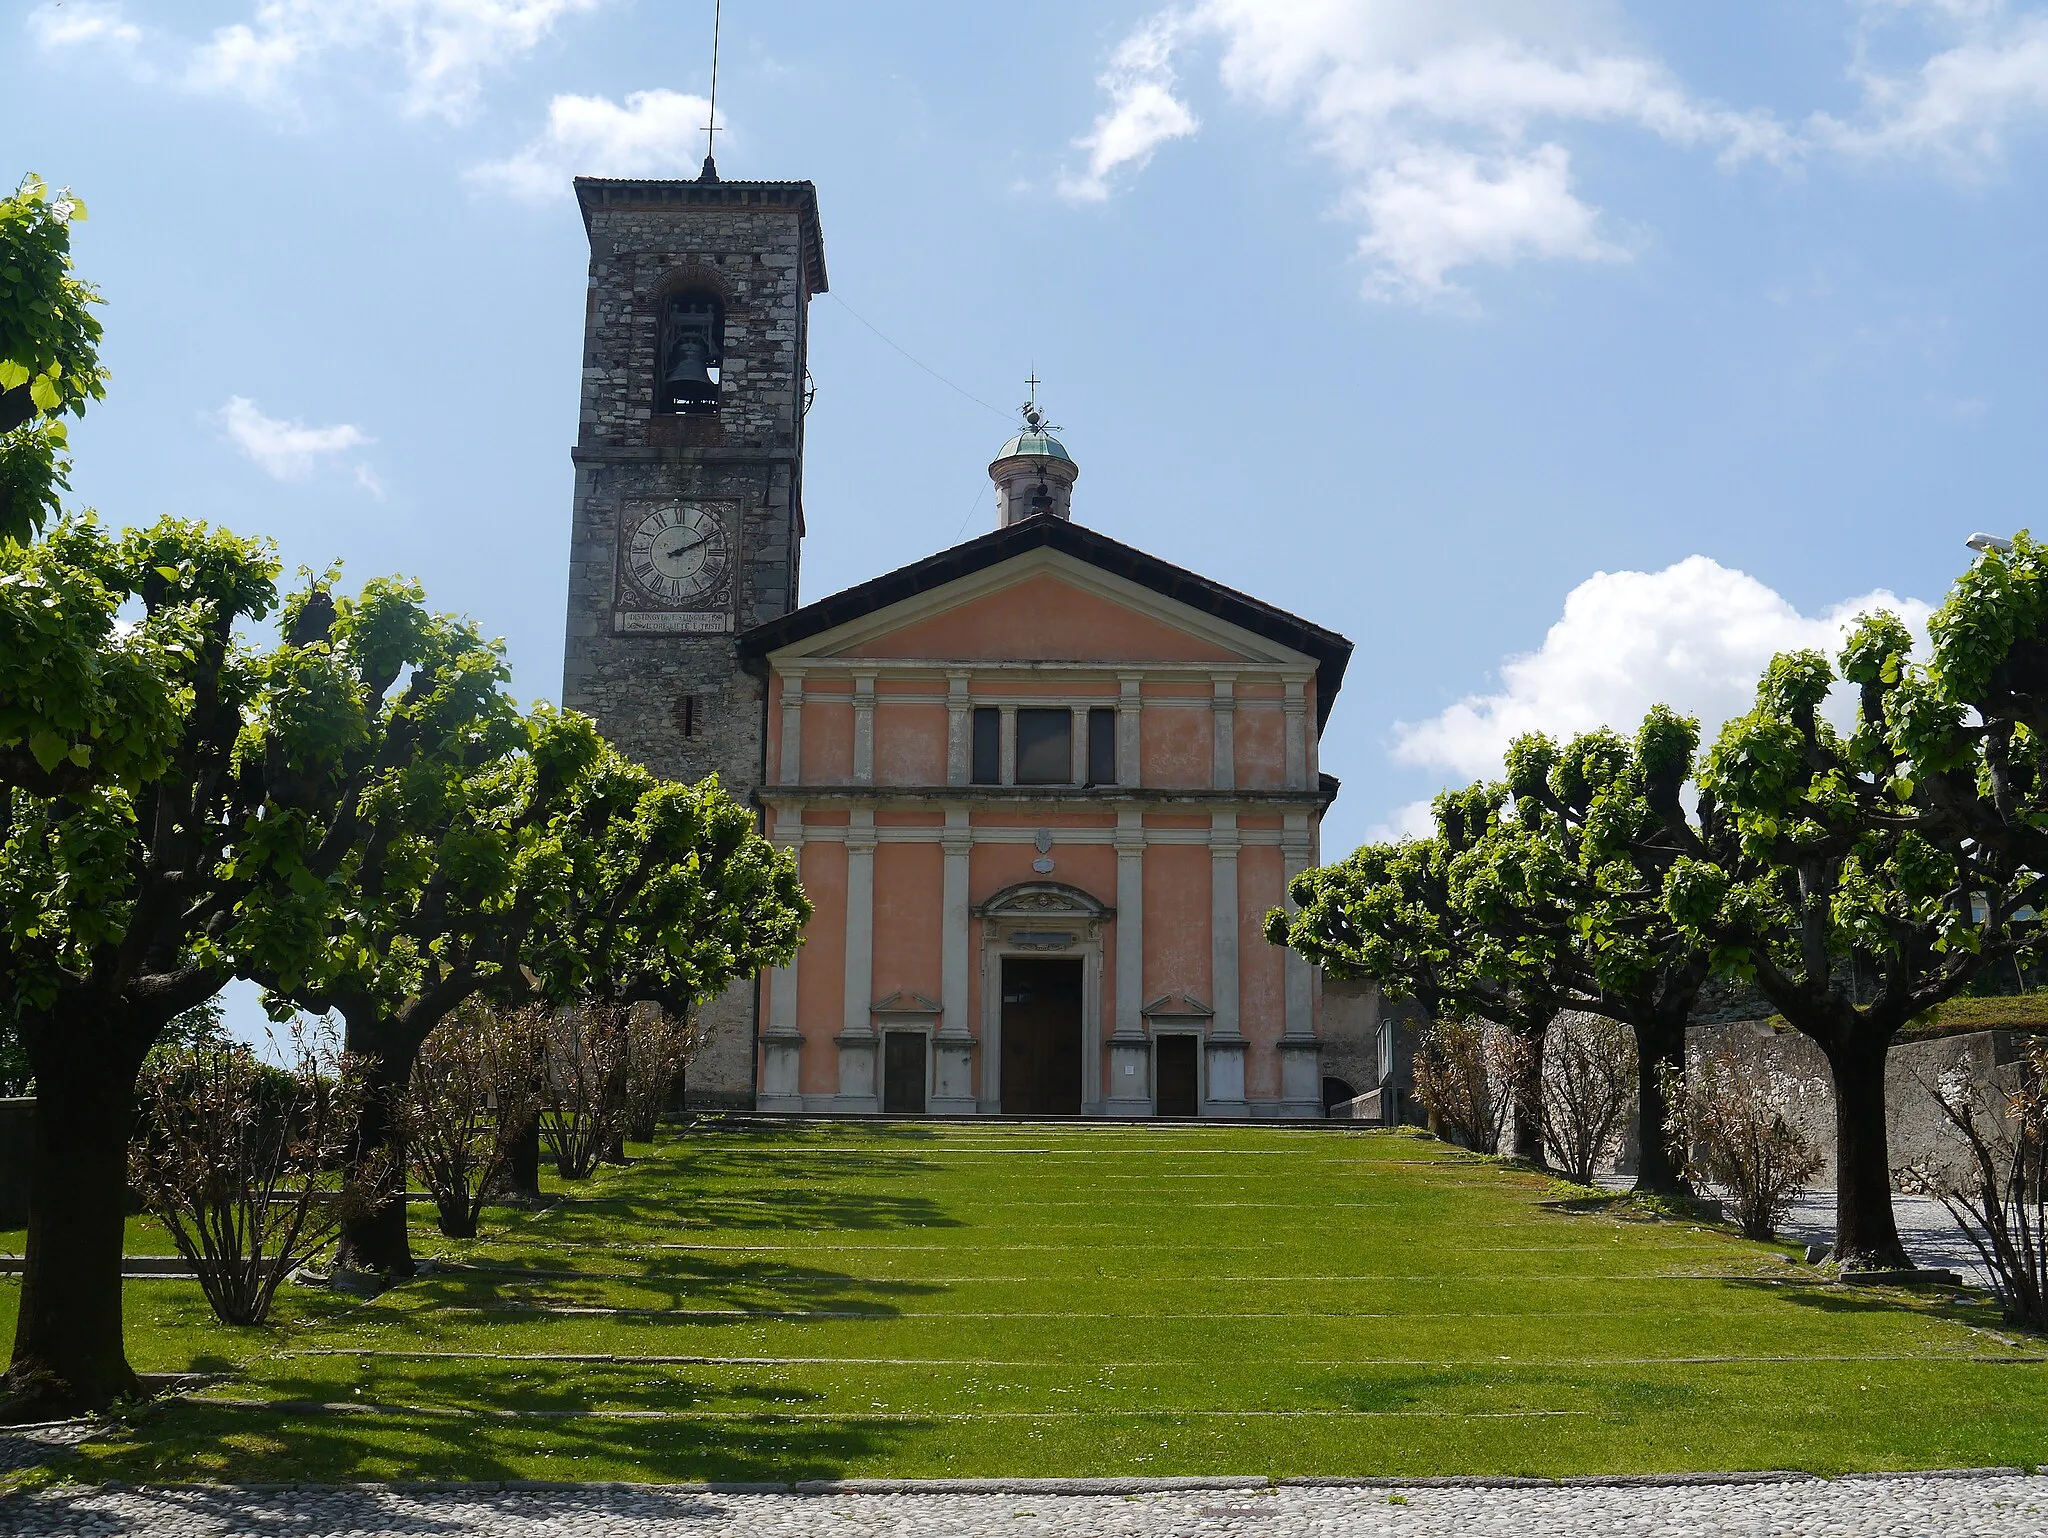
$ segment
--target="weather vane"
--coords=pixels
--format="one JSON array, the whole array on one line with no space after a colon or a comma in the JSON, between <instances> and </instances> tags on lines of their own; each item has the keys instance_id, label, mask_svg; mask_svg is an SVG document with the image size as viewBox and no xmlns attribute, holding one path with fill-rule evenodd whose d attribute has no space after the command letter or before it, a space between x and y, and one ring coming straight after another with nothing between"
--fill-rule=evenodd
<instances>
[{"instance_id":1,"label":"weather vane","mask_svg":"<svg viewBox=\"0 0 2048 1538\"><path fill-rule=\"evenodd\" d=\"M1027 429L1033 433L1060 431L1057 425L1049 422L1044 413L1036 406L1036 389L1041 382L1036 375L1034 369L1026 381L1030 394L1026 402L1019 408Z\"/></svg>"}]
</instances>

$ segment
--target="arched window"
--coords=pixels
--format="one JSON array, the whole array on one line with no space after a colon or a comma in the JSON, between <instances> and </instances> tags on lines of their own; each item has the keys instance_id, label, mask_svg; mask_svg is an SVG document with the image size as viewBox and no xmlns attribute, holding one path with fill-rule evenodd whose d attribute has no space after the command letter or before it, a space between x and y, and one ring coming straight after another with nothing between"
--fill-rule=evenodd
<instances>
[{"instance_id":1,"label":"arched window","mask_svg":"<svg viewBox=\"0 0 2048 1538\"><path fill-rule=\"evenodd\" d=\"M709 415L719 410L724 334L724 310L716 296L702 291L687 291L670 296L664 305L661 321L657 376L656 407L658 412L685 415Z\"/></svg>"}]
</instances>

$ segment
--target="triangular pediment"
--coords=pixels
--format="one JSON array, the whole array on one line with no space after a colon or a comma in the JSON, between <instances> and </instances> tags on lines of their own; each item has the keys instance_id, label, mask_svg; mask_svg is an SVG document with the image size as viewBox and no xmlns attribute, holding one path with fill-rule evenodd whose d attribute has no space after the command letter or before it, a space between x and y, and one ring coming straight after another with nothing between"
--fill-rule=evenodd
<instances>
[{"instance_id":1,"label":"triangular pediment","mask_svg":"<svg viewBox=\"0 0 2048 1538\"><path fill-rule=\"evenodd\" d=\"M1202 611L1055 550L1040 548L899 600L777 653L779 657L914 659L1104 663L1284 663L1313 666L1309 658Z\"/></svg>"}]
</instances>

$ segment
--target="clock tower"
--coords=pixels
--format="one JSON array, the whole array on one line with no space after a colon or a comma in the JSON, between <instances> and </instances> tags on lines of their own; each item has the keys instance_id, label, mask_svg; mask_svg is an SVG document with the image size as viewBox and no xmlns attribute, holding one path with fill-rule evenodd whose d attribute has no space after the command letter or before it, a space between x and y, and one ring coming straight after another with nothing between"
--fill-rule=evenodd
<instances>
[{"instance_id":1,"label":"clock tower","mask_svg":"<svg viewBox=\"0 0 2048 1538\"><path fill-rule=\"evenodd\" d=\"M696 781L712 773L743 803L763 784L764 684L739 666L735 636L794 609L798 582L809 300L828 286L813 184L806 182L721 181L709 161L700 180L576 179L575 190L591 246L574 485L563 703L592 716L617 748L665 777ZM744 1107L753 1104L754 985L749 981L704 1008L705 1044L689 1070L692 1105Z\"/></svg>"}]
</instances>

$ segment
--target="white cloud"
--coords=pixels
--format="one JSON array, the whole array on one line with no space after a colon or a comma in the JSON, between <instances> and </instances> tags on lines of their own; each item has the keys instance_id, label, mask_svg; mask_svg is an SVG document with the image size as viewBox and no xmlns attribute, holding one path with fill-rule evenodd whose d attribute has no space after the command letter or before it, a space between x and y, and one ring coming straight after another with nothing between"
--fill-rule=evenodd
<instances>
[{"instance_id":1,"label":"white cloud","mask_svg":"<svg viewBox=\"0 0 2048 1538\"><path fill-rule=\"evenodd\" d=\"M268 474L279 480L307 479L321 464L374 441L351 423L313 428L298 420L285 421L267 416L251 399L235 396L213 416L232 443ZM382 486L367 465L355 465L356 480L381 500Z\"/></svg>"},{"instance_id":2,"label":"white cloud","mask_svg":"<svg viewBox=\"0 0 2048 1538\"><path fill-rule=\"evenodd\" d=\"M1775 653L1804 647L1835 651L1858 613L1883 608L1897 613L1923 635L1930 605L1880 590L1833 606L1818 616L1803 615L1786 599L1753 577L1697 554L1657 572L1599 572L1568 594L1562 614L1537 650L1506 661L1497 693L1467 697L1427 721L1397 725L1394 756L1402 762L1449 771L1462 780L1499 775L1506 746L1519 734L1541 730L1559 738L1603 726L1630 733L1650 706L1661 702L1700 719L1705 741L1728 719L1750 708L1762 669Z\"/></svg>"},{"instance_id":3,"label":"white cloud","mask_svg":"<svg viewBox=\"0 0 2048 1538\"><path fill-rule=\"evenodd\" d=\"M1545 125L1623 124L1679 145L1716 148L1724 161L1791 158L1798 145L1768 113L1735 111L1693 98L1662 64L1609 39L1593 6L1573 4L1538 6L1489 0L1198 0L1191 8L1154 15L1120 47L1103 81L1111 106L1078 145L1090 152L1087 172L1064 182L1071 196L1107 197L1118 170L1140 168L1162 141L1195 132L1195 114L1175 92L1174 55L1200 39L1221 41L1219 79L1230 94L1298 123L1307 144L1334 164L1344 184L1338 207L1364 225L1359 244L1375 295L1454 304L1463 297L1449 274L1476 264L1505 266L1527 259L1624 260L1627 249L1602 234L1600 212L1575 192L1567 147L1537 132Z\"/></svg>"},{"instance_id":4,"label":"white cloud","mask_svg":"<svg viewBox=\"0 0 2048 1538\"><path fill-rule=\"evenodd\" d=\"M603 0L259 0L248 18L219 27L203 42L190 42L129 21L118 3L96 1L83 7L45 3L28 16L30 34L44 48L117 46L138 76L171 80L199 93L234 95L273 109L292 106L299 82L334 56L361 55L373 60L367 72L382 77L387 61L395 62L403 78L403 105L410 112L460 119L475 109L486 76L536 49L565 16L594 9Z\"/></svg>"},{"instance_id":5,"label":"white cloud","mask_svg":"<svg viewBox=\"0 0 2048 1538\"><path fill-rule=\"evenodd\" d=\"M68 5L45 4L27 16L27 28L38 45L47 48L95 45L126 50L142 41L142 30L127 19L118 3L98 3L94 0L80 0Z\"/></svg>"},{"instance_id":6,"label":"white cloud","mask_svg":"<svg viewBox=\"0 0 2048 1538\"><path fill-rule=\"evenodd\" d=\"M710 103L703 97L659 89L631 93L622 105L601 97L558 95L550 103L546 128L537 138L508 159L472 168L471 180L535 201L564 193L573 175L656 176L695 170L702 151Z\"/></svg>"},{"instance_id":7,"label":"white cloud","mask_svg":"<svg viewBox=\"0 0 2048 1538\"><path fill-rule=\"evenodd\" d=\"M2048 119L2048 16L2037 12L2014 14L2002 0L1885 0L1875 8L1878 23L1901 20L1938 33L1945 44L1915 67L1886 69L1870 62L1868 38L1851 73L1864 91L1863 112L1855 122L1816 113L1809 130L1818 141L1853 154L1931 156L1964 167L1998 158L2013 130Z\"/></svg>"},{"instance_id":8,"label":"white cloud","mask_svg":"<svg viewBox=\"0 0 2048 1538\"><path fill-rule=\"evenodd\" d=\"M1457 303L1464 296L1446 276L1453 267L1477 261L1507 266L1524 256L1594 260L1625 260L1628 252L1599 235L1597 215L1570 192L1569 155L1552 143L1522 157L1506 156L1488 160L1467 152L1441 147L1417 147L1374 172L1349 200L1368 224L1358 246L1373 266L1372 292Z\"/></svg>"},{"instance_id":9,"label":"white cloud","mask_svg":"<svg viewBox=\"0 0 2048 1538\"><path fill-rule=\"evenodd\" d=\"M1111 176L1122 169L1143 170L1160 144L1195 133L1199 125L1194 113L1174 95L1175 79L1170 60L1180 29L1179 18L1169 13L1156 17L1125 40L1113 55L1110 68L1097 82L1110 96L1110 109L1097 117L1090 133L1074 142L1089 153L1086 172L1061 176L1061 194L1078 201L1100 201L1109 197Z\"/></svg>"},{"instance_id":10,"label":"white cloud","mask_svg":"<svg viewBox=\"0 0 2048 1538\"><path fill-rule=\"evenodd\" d=\"M1424 798L1398 807L1383 820L1367 829L1362 840L1364 844L1390 843L1406 838L1422 839L1433 836L1436 830L1431 798Z\"/></svg>"}]
</instances>

